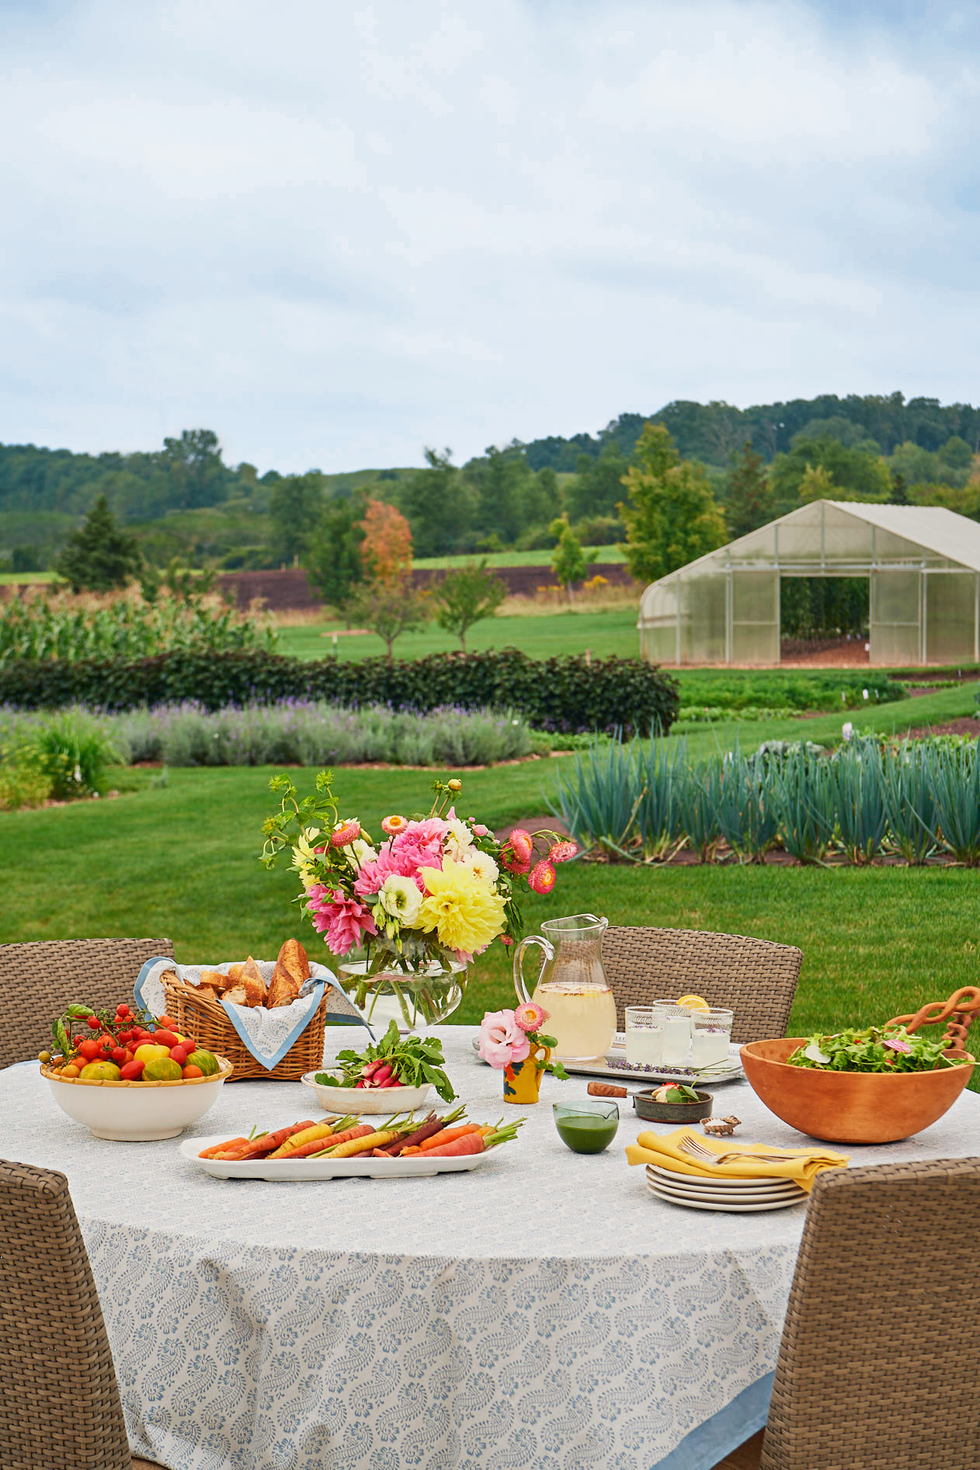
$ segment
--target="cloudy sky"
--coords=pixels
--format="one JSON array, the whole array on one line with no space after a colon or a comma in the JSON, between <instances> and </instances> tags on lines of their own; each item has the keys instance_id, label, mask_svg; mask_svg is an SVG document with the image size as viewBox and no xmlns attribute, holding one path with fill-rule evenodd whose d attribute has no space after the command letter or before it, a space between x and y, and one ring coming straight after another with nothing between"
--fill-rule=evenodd
<instances>
[{"instance_id":1,"label":"cloudy sky","mask_svg":"<svg viewBox=\"0 0 980 1470\"><path fill-rule=\"evenodd\" d=\"M746 404L825 392L893 392L978 402L980 13L975 5L815 0L444 0L0 0L0 440L85 450L154 448L184 427L214 428L230 461L294 471L420 463L423 445L450 446L460 461L494 443L599 428L622 411L649 412L676 397Z\"/></svg>"}]
</instances>

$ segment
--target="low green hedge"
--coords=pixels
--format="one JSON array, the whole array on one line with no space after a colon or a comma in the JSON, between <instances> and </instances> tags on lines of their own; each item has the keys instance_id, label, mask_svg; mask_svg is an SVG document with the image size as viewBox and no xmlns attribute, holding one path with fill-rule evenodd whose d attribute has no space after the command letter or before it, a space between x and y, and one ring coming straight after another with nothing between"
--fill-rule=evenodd
<instances>
[{"instance_id":1,"label":"low green hedge","mask_svg":"<svg viewBox=\"0 0 980 1470\"><path fill-rule=\"evenodd\" d=\"M466 654L434 654L422 659L388 662L384 659L304 661L260 650L209 651L177 650L151 657L39 661L13 660L0 664L0 703L20 708L57 708L76 703L113 712L193 700L207 710L301 698L321 699L346 705L375 704L424 711L455 704L464 709L513 708L537 728L564 733L617 730L645 735L658 724L665 732L677 717L680 696L674 679L639 659L563 657L539 661L511 648Z\"/></svg>"}]
</instances>

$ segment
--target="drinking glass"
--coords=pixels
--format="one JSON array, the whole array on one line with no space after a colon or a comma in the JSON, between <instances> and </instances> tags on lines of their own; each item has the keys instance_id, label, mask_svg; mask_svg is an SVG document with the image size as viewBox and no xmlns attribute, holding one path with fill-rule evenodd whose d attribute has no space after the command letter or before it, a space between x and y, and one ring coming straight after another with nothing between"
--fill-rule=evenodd
<instances>
[{"instance_id":1,"label":"drinking glass","mask_svg":"<svg viewBox=\"0 0 980 1470\"><path fill-rule=\"evenodd\" d=\"M661 1064L664 1038L664 1019L661 1007L651 1006L625 1006L625 1044L626 1060L629 1065L648 1065L657 1066Z\"/></svg>"},{"instance_id":2,"label":"drinking glass","mask_svg":"<svg viewBox=\"0 0 980 1470\"><path fill-rule=\"evenodd\" d=\"M733 1019L733 1012L729 1009L712 1009L705 1011L693 1011L692 1061L695 1068L707 1067L728 1060Z\"/></svg>"},{"instance_id":3,"label":"drinking glass","mask_svg":"<svg viewBox=\"0 0 980 1470\"><path fill-rule=\"evenodd\" d=\"M617 1102L588 1100L574 1103L553 1103L554 1120L559 1135L568 1148L576 1153L589 1154L603 1152L616 1136L619 1120L619 1110Z\"/></svg>"},{"instance_id":4,"label":"drinking glass","mask_svg":"<svg viewBox=\"0 0 980 1470\"><path fill-rule=\"evenodd\" d=\"M663 1043L661 1065L678 1066L689 1065L692 1033L692 1012L686 1008L681 1007L673 1000L656 1000L655 1005L663 1014Z\"/></svg>"}]
</instances>

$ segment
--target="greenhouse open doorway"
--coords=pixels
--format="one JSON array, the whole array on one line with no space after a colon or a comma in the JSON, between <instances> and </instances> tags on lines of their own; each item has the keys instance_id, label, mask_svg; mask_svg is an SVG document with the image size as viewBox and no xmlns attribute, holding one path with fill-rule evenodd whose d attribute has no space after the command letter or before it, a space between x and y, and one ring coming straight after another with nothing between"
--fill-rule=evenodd
<instances>
[{"instance_id":1,"label":"greenhouse open doorway","mask_svg":"<svg viewBox=\"0 0 980 1470\"><path fill-rule=\"evenodd\" d=\"M781 576L779 589L780 607L780 662L789 665L847 667L870 663L870 578L866 576L836 577L830 575L815 577Z\"/></svg>"}]
</instances>

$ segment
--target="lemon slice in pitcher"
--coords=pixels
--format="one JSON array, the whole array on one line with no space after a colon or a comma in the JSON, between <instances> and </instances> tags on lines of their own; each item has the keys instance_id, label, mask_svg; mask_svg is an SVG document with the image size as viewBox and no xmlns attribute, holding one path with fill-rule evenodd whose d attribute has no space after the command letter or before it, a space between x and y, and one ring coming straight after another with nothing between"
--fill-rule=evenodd
<instances>
[{"instance_id":1,"label":"lemon slice in pitcher","mask_svg":"<svg viewBox=\"0 0 980 1470\"><path fill-rule=\"evenodd\" d=\"M676 1004L683 1008L701 1011L708 1011L712 1008L703 997L691 994L683 996L677 1000Z\"/></svg>"}]
</instances>

